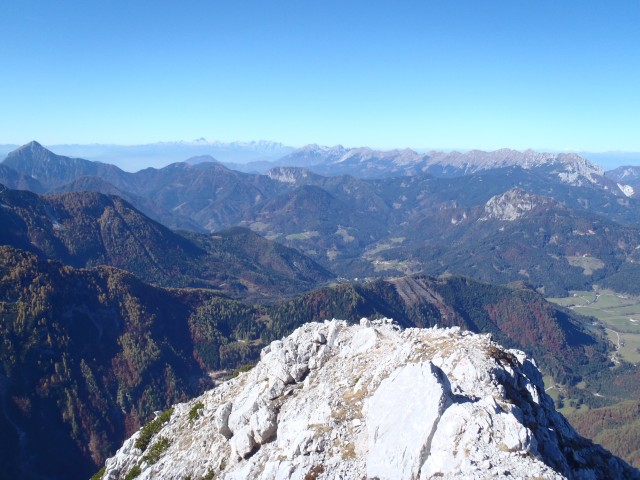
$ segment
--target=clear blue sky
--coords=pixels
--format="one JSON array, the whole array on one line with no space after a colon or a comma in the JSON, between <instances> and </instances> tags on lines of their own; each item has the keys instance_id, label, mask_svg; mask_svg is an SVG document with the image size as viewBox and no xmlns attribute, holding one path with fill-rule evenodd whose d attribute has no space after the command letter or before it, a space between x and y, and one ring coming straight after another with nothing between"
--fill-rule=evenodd
<instances>
[{"instance_id":1,"label":"clear blue sky","mask_svg":"<svg viewBox=\"0 0 640 480\"><path fill-rule=\"evenodd\" d=\"M22 143L34 139L46 144L91 142L132 144L168 140L190 140L199 137L221 141L270 139L294 146L310 143L424 148L518 148L640 151L640 0L617 1L513 0L366 1L242 0L213 1L70 0L3 0L0 5L0 143Z\"/></svg>"}]
</instances>

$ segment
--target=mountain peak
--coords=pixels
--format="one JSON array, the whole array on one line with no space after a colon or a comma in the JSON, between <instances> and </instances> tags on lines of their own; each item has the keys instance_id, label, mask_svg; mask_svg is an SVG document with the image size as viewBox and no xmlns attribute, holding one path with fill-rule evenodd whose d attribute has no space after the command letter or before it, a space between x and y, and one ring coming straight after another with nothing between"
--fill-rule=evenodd
<instances>
[{"instance_id":1,"label":"mountain peak","mask_svg":"<svg viewBox=\"0 0 640 480\"><path fill-rule=\"evenodd\" d=\"M274 342L262 351L261 360L252 370L187 403L180 404L158 418L154 437L136 432L106 464L105 478L126 478L135 467L144 478L201 478L212 473L218 478L318 478L376 478L386 479L515 477L520 478L632 478L635 473L627 464L577 434L555 409L552 399L545 393L541 375L533 362L520 351L503 349L486 335L478 335L456 329L401 329L389 319L371 321L363 317L358 326L335 320L303 325L286 338Z\"/></svg>"},{"instance_id":2,"label":"mountain peak","mask_svg":"<svg viewBox=\"0 0 640 480\"><path fill-rule=\"evenodd\" d=\"M36 141L34 140L30 142L19 147L8 154L7 158L15 156L21 156L26 154L34 156L41 156L45 155L50 156L56 155L55 154Z\"/></svg>"},{"instance_id":3,"label":"mountain peak","mask_svg":"<svg viewBox=\"0 0 640 480\"><path fill-rule=\"evenodd\" d=\"M113 165L95 162L79 158L72 158L56 154L35 141L33 141L20 147L9 153L3 162L3 164L12 168L21 174L32 177L37 180L47 189L58 187L69 183L83 176L97 176L99 171L108 172L117 175L123 172Z\"/></svg>"},{"instance_id":4,"label":"mountain peak","mask_svg":"<svg viewBox=\"0 0 640 480\"><path fill-rule=\"evenodd\" d=\"M187 159L184 163L191 164L210 163L214 163L219 164L221 163L215 158L211 155L205 154L207 155L200 155L191 157Z\"/></svg>"},{"instance_id":5,"label":"mountain peak","mask_svg":"<svg viewBox=\"0 0 640 480\"><path fill-rule=\"evenodd\" d=\"M34 148L44 148L40 143L35 140L31 140L33 141L29 142L21 147L18 148L27 148L25 147Z\"/></svg>"}]
</instances>

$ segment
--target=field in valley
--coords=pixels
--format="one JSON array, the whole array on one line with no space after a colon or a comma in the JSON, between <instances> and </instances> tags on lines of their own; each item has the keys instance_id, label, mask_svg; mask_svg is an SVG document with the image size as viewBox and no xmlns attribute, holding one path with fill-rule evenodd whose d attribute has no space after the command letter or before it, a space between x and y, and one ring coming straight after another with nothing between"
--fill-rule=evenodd
<instances>
[{"instance_id":1,"label":"field in valley","mask_svg":"<svg viewBox=\"0 0 640 480\"><path fill-rule=\"evenodd\" d=\"M636 364L640 363L640 297L620 294L609 290L597 290L593 291L573 291L569 297L561 298L547 298L552 302L570 308L580 314L594 317L604 325L608 336L622 358L627 361Z\"/></svg>"}]
</instances>

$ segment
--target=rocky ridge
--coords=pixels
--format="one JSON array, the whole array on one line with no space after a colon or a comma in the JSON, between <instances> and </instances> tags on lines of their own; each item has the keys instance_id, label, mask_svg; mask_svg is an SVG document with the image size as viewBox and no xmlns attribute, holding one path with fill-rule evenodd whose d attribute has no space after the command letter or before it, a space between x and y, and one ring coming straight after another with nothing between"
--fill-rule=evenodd
<instances>
[{"instance_id":1,"label":"rocky ridge","mask_svg":"<svg viewBox=\"0 0 640 480\"><path fill-rule=\"evenodd\" d=\"M146 427L134 434L106 464L102 479L139 478L168 478L281 479L360 478L399 479L456 478L640 478L640 474L618 458L579 436L555 410L552 400L544 392L543 381L535 363L518 350L505 350L485 335L478 335L456 329L400 329L388 319L373 321L362 319L360 325L348 326L346 322L336 320L306 324L262 350L261 361L252 370L187 403L179 404L153 422L156 430Z\"/></svg>"},{"instance_id":2,"label":"rocky ridge","mask_svg":"<svg viewBox=\"0 0 640 480\"><path fill-rule=\"evenodd\" d=\"M493 151L471 150L467 152L449 151L430 151L426 153L420 153L410 149L384 151L367 148L321 147L317 145L308 145L291 153L275 162L278 166L304 166L319 174L330 176L345 174L363 178L381 178L393 176L409 176L426 173L439 177L454 177L468 175L488 170L518 167L527 170L533 171L565 184L581 187L589 186L612 191L617 194L629 196L629 190L624 188L628 182L622 182L622 187L604 177L605 172L602 168L586 158L574 153L562 153L538 152L530 149L522 151L505 148Z\"/></svg>"},{"instance_id":3,"label":"rocky ridge","mask_svg":"<svg viewBox=\"0 0 640 480\"><path fill-rule=\"evenodd\" d=\"M306 169L299 167L274 167L267 172L267 176L272 179L282 183L286 183L294 185L310 176L318 177Z\"/></svg>"},{"instance_id":4,"label":"rocky ridge","mask_svg":"<svg viewBox=\"0 0 640 480\"><path fill-rule=\"evenodd\" d=\"M467 174L483 170L519 166L525 169L539 168L545 166L555 166L559 168L556 172L565 183L572 183L579 178L595 184L597 177L604 176L604 169L577 154L569 153L555 153L539 152L532 150L519 151L506 148L490 152L478 150L474 150L464 153L455 151L447 153L439 152L430 152L427 162L428 166L441 165L455 167L464 170Z\"/></svg>"},{"instance_id":5,"label":"rocky ridge","mask_svg":"<svg viewBox=\"0 0 640 480\"><path fill-rule=\"evenodd\" d=\"M500 195L493 196L485 205L484 216L478 220L483 221L491 219L507 221L514 221L520 218L539 207L553 205L555 202L551 198L530 194L518 188L513 188Z\"/></svg>"}]
</instances>

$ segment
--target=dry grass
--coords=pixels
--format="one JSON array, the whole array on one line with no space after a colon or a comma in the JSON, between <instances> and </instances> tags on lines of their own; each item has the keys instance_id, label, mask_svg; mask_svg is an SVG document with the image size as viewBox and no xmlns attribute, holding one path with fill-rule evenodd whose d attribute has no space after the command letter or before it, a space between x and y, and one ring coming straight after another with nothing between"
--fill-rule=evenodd
<instances>
[{"instance_id":1,"label":"dry grass","mask_svg":"<svg viewBox=\"0 0 640 480\"><path fill-rule=\"evenodd\" d=\"M325 470L322 464L317 464L312 467L305 475L304 480L317 480L318 476L323 473L324 473Z\"/></svg>"},{"instance_id":2,"label":"dry grass","mask_svg":"<svg viewBox=\"0 0 640 480\"><path fill-rule=\"evenodd\" d=\"M352 460L356 458L356 454L355 445L352 443L347 443L341 453L341 456L343 460Z\"/></svg>"}]
</instances>

